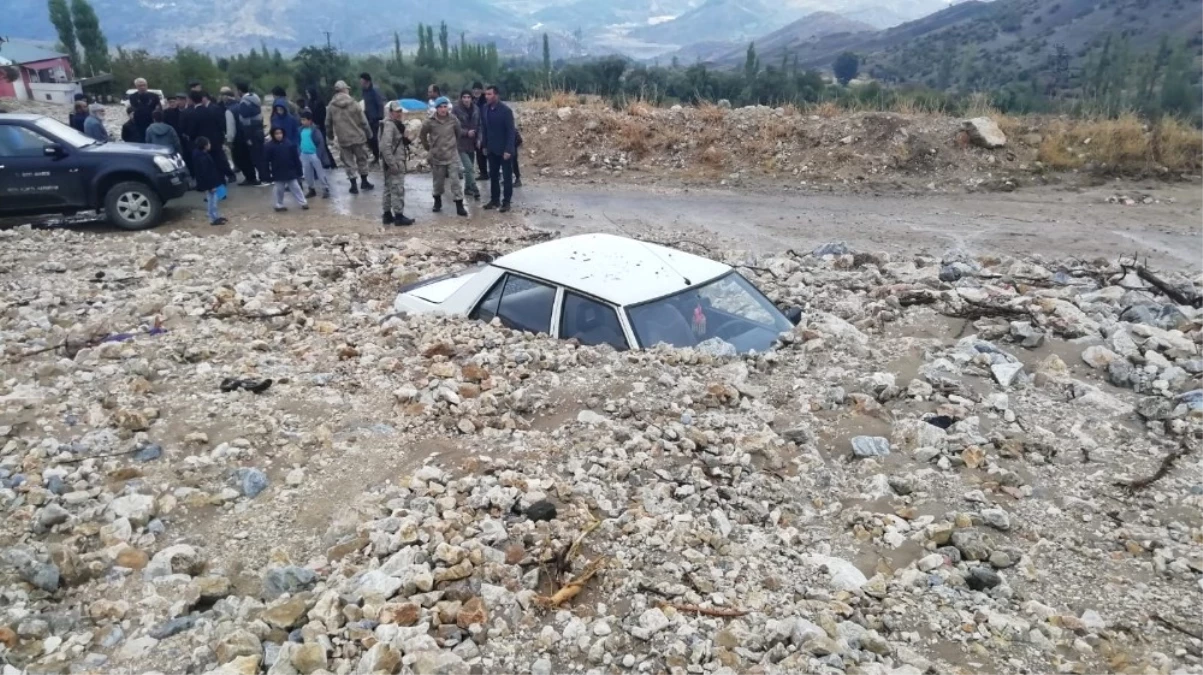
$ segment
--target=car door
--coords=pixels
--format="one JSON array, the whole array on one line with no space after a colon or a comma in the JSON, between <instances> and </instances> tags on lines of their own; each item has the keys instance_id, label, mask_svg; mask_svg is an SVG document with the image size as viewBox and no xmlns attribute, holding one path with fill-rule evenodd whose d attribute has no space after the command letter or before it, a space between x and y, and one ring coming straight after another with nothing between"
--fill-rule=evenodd
<instances>
[{"instance_id":1,"label":"car door","mask_svg":"<svg viewBox=\"0 0 1203 675\"><path fill-rule=\"evenodd\" d=\"M58 144L53 139L36 130L15 124L0 123L0 210L15 212L62 209L80 205L82 183L78 168L73 166L67 148L62 156L50 157L45 154L46 147Z\"/></svg>"},{"instance_id":2,"label":"car door","mask_svg":"<svg viewBox=\"0 0 1203 675\"><path fill-rule=\"evenodd\" d=\"M565 339L576 339L583 345L592 346L607 344L619 351L628 350L630 344L616 307L570 291L564 290L561 308L559 327L559 337Z\"/></svg>"},{"instance_id":3,"label":"car door","mask_svg":"<svg viewBox=\"0 0 1203 675\"><path fill-rule=\"evenodd\" d=\"M552 334L558 297L561 291L556 286L511 273L499 279L473 310L468 317L488 322L497 317L503 325L513 329L536 333Z\"/></svg>"}]
</instances>

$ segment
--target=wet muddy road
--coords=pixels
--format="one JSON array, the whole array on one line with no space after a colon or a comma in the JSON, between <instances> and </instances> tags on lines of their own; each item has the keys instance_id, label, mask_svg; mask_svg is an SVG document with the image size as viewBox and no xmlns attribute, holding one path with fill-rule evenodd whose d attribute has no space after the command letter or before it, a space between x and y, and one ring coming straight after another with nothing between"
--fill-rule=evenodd
<instances>
[{"instance_id":1,"label":"wet muddy road","mask_svg":"<svg viewBox=\"0 0 1203 675\"><path fill-rule=\"evenodd\" d=\"M331 180L336 189L331 200L316 199L308 212L289 203L289 213L272 212L270 188L232 188L221 209L231 222L225 229L208 226L199 194L192 194L170 206L160 232L184 230L199 234L217 234L232 226L241 229L355 232L371 236L418 236L436 240L469 236L487 226L492 232L525 225L569 234L602 231L656 238L701 231L730 241L734 247L763 252L793 248L805 251L822 242L842 240L861 250L941 253L957 246L975 254L1003 253L1090 257L1138 254L1158 266L1203 270L1203 197L1197 184L1112 185L1087 189L1033 188L1011 193L943 193L917 196L886 193L805 193L759 190L652 188L623 184L577 184L530 177L527 187L516 190L513 213L486 212L470 202L471 218L457 218L450 203L441 214L431 214L430 174L412 174L407 177L407 214L419 220L416 226L404 229L380 226L380 176L374 176L377 190L355 196L347 193L347 181L340 173ZM1126 206L1105 201L1114 194L1150 195L1157 203ZM80 229L113 232L96 225Z\"/></svg>"}]
</instances>

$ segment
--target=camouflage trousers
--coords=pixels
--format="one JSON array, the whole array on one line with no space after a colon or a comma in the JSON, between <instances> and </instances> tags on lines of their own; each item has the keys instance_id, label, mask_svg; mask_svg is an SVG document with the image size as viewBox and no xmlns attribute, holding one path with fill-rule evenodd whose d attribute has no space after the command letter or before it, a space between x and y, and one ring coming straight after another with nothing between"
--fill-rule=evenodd
<instances>
[{"instance_id":1,"label":"camouflage trousers","mask_svg":"<svg viewBox=\"0 0 1203 675\"><path fill-rule=\"evenodd\" d=\"M391 173L386 171L384 175L382 198L382 206L385 211L390 211L395 214L402 214L405 206L405 172Z\"/></svg>"},{"instance_id":2,"label":"camouflage trousers","mask_svg":"<svg viewBox=\"0 0 1203 675\"><path fill-rule=\"evenodd\" d=\"M450 183L450 191L453 201L462 201L464 197L464 191L462 182L463 166L458 164L432 165L431 169L433 180L433 195L438 196L443 195L448 182Z\"/></svg>"},{"instance_id":3,"label":"camouflage trousers","mask_svg":"<svg viewBox=\"0 0 1203 675\"><path fill-rule=\"evenodd\" d=\"M369 156L367 144L357 144L348 146L339 146L340 154L339 158L344 166L347 177L351 180L355 180L360 176L367 175L369 171Z\"/></svg>"}]
</instances>

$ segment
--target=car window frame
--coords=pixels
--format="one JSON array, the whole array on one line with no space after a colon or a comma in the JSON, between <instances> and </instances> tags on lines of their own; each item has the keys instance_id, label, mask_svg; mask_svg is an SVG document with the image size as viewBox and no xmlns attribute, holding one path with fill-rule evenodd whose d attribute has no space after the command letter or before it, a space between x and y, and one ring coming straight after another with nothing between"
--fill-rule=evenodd
<instances>
[{"instance_id":1,"label":"car window frame","mask_svg":"<svg viewBox=\"0 0 1203 675\"><path fill-rule=\"evenodd\" d=\"M42 147L37 153L28 155L0 155L0 158L13 160L20 159L28 159L45 158L45 148L52 145L61 145L60 141L48 133L33 125L28 126L21 124L4 124L0 123L0 128L10 128L24 131L44 139Z\"/></svg>"},{"instance_id":2,"label":"car window frame","mask_svg":"<svg viewBox=\"0 0 1203 675\"><path fill-rule=\"evenodd\" d=\"M547 334L554 338L559 338L559 326L564 288L560 285L533 276L520 274L503 268L497 268L504 270L503 274L481 295L471 307L468 316L474 320L483 320L475 315L488 297L500 285L501 293L498 299L498 310L500 310L500 305L505 296L505 288L511 277L520 278L538 285L551 288L553 292L552 307ZM510 328L521 332L537 335L540 333L518 328ZM493 318L498 318L498 314L494 313Z\"/></svg>"},{"instance_id":3,"label":"car window frame","mask_svg":"<svg viewBox=\"0 0 1203 675\"><path fill-rule=\"evenodd\" d=\"M625 308L575 289L562 287L558 304L558 311L559 317L556 322L557 338L562 339L569 339L562 333L565 307L569 294L607 308L613 312L625 345L621 348L613 347L618 351L629 351L634 349L633 345L632 334L626 320L626 313Z\"/></svg>"}]
</instances>

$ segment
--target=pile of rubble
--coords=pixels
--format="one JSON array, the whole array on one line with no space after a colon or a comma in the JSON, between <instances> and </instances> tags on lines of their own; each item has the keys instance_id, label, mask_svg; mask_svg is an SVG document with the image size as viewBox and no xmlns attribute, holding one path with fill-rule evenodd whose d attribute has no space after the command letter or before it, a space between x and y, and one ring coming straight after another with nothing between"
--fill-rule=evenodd
<instances>
[{"instance_id":1,"label":"pile of rubble","mask_svg":"<svg viewBox=\"0 0 1203 675\"><path fill-rule=\"evenodd\" d=\"M718 178L727 185L762 176L790 179L795 186L808 187L909 183L921 188L1009 189L1042 180L1046 169L1037 158L1041 137L1035 128L1018 127L1010 140L989 119L976 119L967 133L957 118L931 115L872 112L820 116L791 109L754 106L733 110L675 106L670 109L636 107L622 112L587 106L552 109L519 105L519 118L526 144L523 148L525 162L552 176L611 179L632 172L682 180ZM982 136L978 129L988 127L988 135Z\"/></svg>"},{"instance_id":2,"label":"pile of rubble","mask_svg":"<svg viewBox=\"0 0 1203 675\"><path fill-rule=\"evenodd\" d=\"M733 263L777 302L805 307L804 321L769 352L736 358L668 348L621 354L463 320L391 315L397 285L440 274L539 237L451 242L238 232L211 238L145 233L118 239L21 229L4 232L0 438L0 671L99 673L117 670L274 675L507 672L838 673L1193 671L1202 667L1203 441L1202 279L1180 279L1128 263L947 256L894 257L831 244L806 254L761 257L696 240L679 245Z\"/></svg>"}]
</instances>

